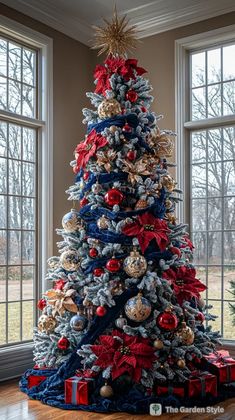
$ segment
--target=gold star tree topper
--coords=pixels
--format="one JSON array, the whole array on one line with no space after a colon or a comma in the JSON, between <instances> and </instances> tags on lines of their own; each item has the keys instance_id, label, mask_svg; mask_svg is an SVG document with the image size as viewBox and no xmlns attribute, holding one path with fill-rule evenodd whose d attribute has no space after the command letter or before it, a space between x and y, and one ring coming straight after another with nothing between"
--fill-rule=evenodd
<instances>
[{"instance_id":1,"label":"gold star tree topper","mask_svg":"<svg viewBox=\"0 0 235 420\"><path fill-rule=\"evenodd\" d=\"M129 21L125 15L122 17L118 17L116 8L115 6L112 19L109 22L107 19L103 18L105 25L104 27L94 26L93 27L95 31L95 41L92 47L94 49L99 49L98 55L107 52L107 55L120 56L126 56L127 52L135 49L138 41L136 35L136 26L129 26Z\"/></svg>"}]
</instances>

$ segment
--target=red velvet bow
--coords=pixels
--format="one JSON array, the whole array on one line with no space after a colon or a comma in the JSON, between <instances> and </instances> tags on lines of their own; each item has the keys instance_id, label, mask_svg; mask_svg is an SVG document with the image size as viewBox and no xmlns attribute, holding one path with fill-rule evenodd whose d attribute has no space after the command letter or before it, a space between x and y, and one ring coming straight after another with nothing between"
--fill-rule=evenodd
<instances>
[{"instance_id":1,"label":"red velvet bow","mask_svg":"<svg viewBox=\"0 0 235 420\"><path fill-rule=\"evenodd\" d=\"M135 336L131 336L113 329L111 335L100 336L98 344L92 345L91 349L97 357L95 364L104 369L111 365L112 369L112 378L113 380L121 375L125 372L129 373L134 381L137 382L141 379L142 368L147 369L151 368L156 357L154 354L155 349L150 344L148 339Z\"/></svg>"},{"instance_id":2,"label":"red velvet bow","mask_svg":"<svg viewBox=\"0 0 235 420\"><path fill-rule=\"evenodd\" d=\"M143 253L144 253L149 244L151 240L155 240L159 247L161 251L165 250L168 243L168 237L167 235L170 231L167 226L167 224L164 220L158 219L149 213L145 213L138 216L135 222L126 225L121 231L128 236L133 236L137 237L140 246Z\"/></svg>"},{"instance_id":3,"label":"red velvet bow","mask_svg":"<svg viewBox=\"0 0 235 420\"><path fill-rule=\"evenodd\" d=\"M194 296L198 298L200 297L200 292L202 292L208 288L197 279L195 278L196 272L194 268L191 268L184 266L177 268L176 267L166 270L162 275L163 278L169 281L169 282L173 287L178 303L182 304L184 300L189 300Z\"/></svg>"},{"instance_id":4,"label":"red velvet bow","mask_svg":"<svg viewBox=\"0 0 235 420\"><path fill-rule=\"evenodd\" d=\"M75 150L75 154L77 166L77 170L82 169L80 168L85 168L88 161L89 161L90 157L94 156L97 150L105 146L108 142L108 140L100 134L98 133L93 129L87 136L84 142L78 144Z\"/></svg>"}]
</instances>

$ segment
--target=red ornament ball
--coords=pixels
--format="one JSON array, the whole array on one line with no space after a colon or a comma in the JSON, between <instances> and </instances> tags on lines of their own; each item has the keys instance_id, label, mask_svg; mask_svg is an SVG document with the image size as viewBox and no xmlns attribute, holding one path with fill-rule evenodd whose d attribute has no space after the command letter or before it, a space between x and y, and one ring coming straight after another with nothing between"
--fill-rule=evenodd
<instances>
[{"instance_id":1,"label":"red ornament ball","mask_svg":"<svg viewBox=\"0 0 235 420\"><path fill-rule=\"evenodd\" d=\"M84 197L80 200L79 205L80 203L80 207L83 207L89 203L88 199L85 197Z\"/></svg>"},{"instance_id":2,"label":"red ornament ball","mask_svg":"<svg viewBox=\"0 0 235 420\"><path fill-rule=\"evenodd\" d=\"M107 309L103 306L98 306L96 310L96 315L102 317L107 313Z\"/></svg>"},{"instance_id":3,"label":"red ornament ball","mask_svg":"<svg viewBox=\"0 0 235 420\"><path fill-rule=\"evenodd\" d=\"M171 248L170 246L170 251L174 254L178 255L178 257L182 257L180 256L182 255L180 249L176 247L172 246Z\"/></svg>"},{"instance_id":4,"label":"red ornament ball","mask_svg":"<svg viewBox=\"0 0 235 420\"><path fill-rule=\"evenodd\" d=\"M93 275L97 277L100 277L104 272L105 271L101 268L95 268L93 272Z\"/></svg>"},{"instance_id":5,"label":"red ornament ball","mask_svg":"<svg viewBox=\"0 0 235 420\"><path fill-rule=\"evenodd\" d=\"M129 159L127 160L134 161L136 158L136 151L134 150L129 150L126 155L126 157Z\"/></svg>"},{"instance_id":6,"label":"red ornament ball","mask_svg":"<svg viewBox=\"0 0 235 420\"><path fill-rule=\"evenodd\" d=\"M91 248L89 251L89 256L93 258L95 258L98 254L98 250L95 248Z\"/></svg>"},{"instance_id":7,"label":"red ornament ball","mask_svg":"<svg viewBox=\"0 0 235 420\"><path fill-rule=\"evenodd\" d=\"M58 341L57 343L57 347L61 350L67 350L69 348L70 344L69 340L65 337L61 337Z\"/></svg>"},{"instance_id":8,"label":"red ornament ball","mask_svg":"<svg viewBox=\"0 0 235 420\"><path fill-rule=\"evenodd\" d=\"M87 181L86 180L89 178L89 172L87 171L88 172L84 172L83 176L83 180Z\"/></svg>"},{"instance_id":9,"label":"red ornament ball","mask_svg":"<svg viewBox=\"0 0 235 420\"><path fill-rule=\"evenodd\" d=\"M157 325L161 328L165 330L170 331L176 328L178 324L178 320L176 316L176 315L171 312L162 312L164 313L160 313L157 318Z\"/></svg>"},{"instance_id":10,"label":"red ornament ball","mask_svg":"<svg viewBox=\"0 0 235 420\"><path fill-rule=\"evenodd\" d=\"M143 106L141 108L142 113L143 112L147 112L147 108Z\"/></svg>"},{"instance_id":11,"label":"red ornament ball","mask_svg":"<svg viewBox=\"0 0 235 420\"><path fill-rule=\"evenodd\" d=\"M126 94L126 99L130 101L132 103L136 102L138 98L138 93L137 95L136 91L132 90L129 90Z\"/></svg>"},{"instance_id":12,"label":"red ornament ball","mask_svg":"<svg viewBox=\"0 0 235 420\"><path fill-rule=\"evenodd\" d=\"M44 299L40 299L37 304L38 309L42 311L46 306L46 300Z\"/></svg>"},{"instance_id":13,"label":"red ornament ball","mask_svg":"<svg viewBox=\"0 0 235 420\"><path fill-rule=\"evenodd\" d=\"M106 268L108 271L112 273L115 272L119 271L121 267L121 264L120 260L119 260L115 258L111 258L113 259L108 260L106 264Z\"/></svg>"},{"instance_id":14,"label":"red ornament ball","mask_svg":"<svg viewBox=\"0 0 235 420\"><path fill-rule=\"evenodd\" d=\"M54 289L59 290L63 290L64 286L66 282L66 281L61 279L59 280L58 280L55 282Z\"/></svg>"},{"instance_id":15,"label":"red ornament ball","mask_svg":"<svg viewBox=\"0 0 235 420\"><path fill-rule=\"evenodd\" d=\"M123 127L122 130L124 132L128 133L132 132L132 129L130 125L126 123Z\"/></svg>"},{"instance_id":16,"label":"red ornament ball","mask_svg":"<svg viewBox=\"0 0 235 420\"><path fill-rule=\"evenodd\" d=\"M201 312L199 312L195 317L196 321L198 321L202 323L204 322L205 318L204 314Z\"/></svg>"},{"instance_id":17,"label":"red ornament ball","mask_svg":"<svg viewBox=\"0 0 235 420\"><path fill-rule=\"evenodd\" d=\"M123 200L124 196L121 191L118 190L114 188L112 189L111 189L106 193L104 198L107 205L112 206L120 204Z\"/></svg>"}]
</instances>

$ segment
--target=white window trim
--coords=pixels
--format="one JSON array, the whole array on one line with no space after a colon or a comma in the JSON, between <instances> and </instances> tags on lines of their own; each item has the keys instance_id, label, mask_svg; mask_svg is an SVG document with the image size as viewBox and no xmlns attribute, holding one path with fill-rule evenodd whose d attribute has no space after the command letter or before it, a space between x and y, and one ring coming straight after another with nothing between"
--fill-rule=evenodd
<instances>
[{"instance_id":1,"label":"white window trim","mask_svg":"<svg viewBox=\"0 0 235 420\"><path fill-rule=\"evenodd\" d=\"M225 27L202 33L179 39L175 41L175 123L177 135L176 144L176 161L177 165L176 174L176 179L181 190L187 193L188 183L187 177L185 143L188 139L190 130L199 128L207 128L224 125L235 124L235 115L229 116L225 116L203 120L189 121L189 106L187 105L188 95L188 83L187 79L188 71L187 65L188 59L188 52L193 49L207 47L215 44L215 46L227 41L235 41L235 25L230 25ZM177 216L181 223L189 223L187 215L187 201L184 196L184 201L179 203L177 210ZM235 356L235 342L231 340L223 340L223 343L233 356Z\"/></svg>"},{"instance_id":2,"label":"white window trim","mask_svg":"<svg viewBox=\"0 0 235 420\"><path fill-rule=\"evenodd\" d=\"M47 259L53 254L53 40L41 33L3 16L0 16L0 33L20 41L37 48L40 50L40 63L39 67L41 71L38 76L39 82L39 88L41 92L40 114L36 124L34 119L22 117L16 114L0 110L0 118L17 122L23 122L27 121L28 125L35 126L40 128L40 136L39 140L42 144L41 153L39 157L39 172L41 176L39 188L40 192L39 203L40 209L39 256L38 254L39 268L38 278L40 280L37 286L36 294L36 298L41 295L42 291L46 289L45 277L47 268L46 263ZM33 343L29 342L0 349L0 381L6 379L18 376L23 373L25 369L32 367L33 359L32 353Z\"/></svg>"}]
</instances>

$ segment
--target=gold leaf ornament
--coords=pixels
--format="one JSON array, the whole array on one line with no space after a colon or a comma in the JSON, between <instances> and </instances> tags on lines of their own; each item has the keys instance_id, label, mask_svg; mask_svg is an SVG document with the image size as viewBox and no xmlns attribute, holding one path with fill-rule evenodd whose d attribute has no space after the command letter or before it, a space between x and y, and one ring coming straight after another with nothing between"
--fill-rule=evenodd
<instances>
[{"instance_id":1,"label":"gold leaf ornament","mask_svg":"<svg viewBox=\"0 0 235 420\"><path fill-rule=\"evenodd\" d=\"M101 152L97 152L97 163L99 166L103 166L106 170L108 172L110 172L112 167L111 161L112 162L116 157L116 152L113 150L111 149L106 152L100 151Z\"/></svg>"},{"instance_id":2,"label":"gold leaf ornament","mask_svg":"<svg viewBox=\"0 0 235 420\"><path fill-rule=\"evenodd\" d=\"M137 182L140 182L142 179L141 175L150 175L151 173L148 167L148 161L142 158L138 160L134 163L128 162L130 161L123 160L124 167L122 168L123 172L129 173L128 174L128 181L132 183L133 185Z\"/></svg>"},{"instance_id":3,"label":"gold leaf ornament","mask_svg":"<svg viewBox=\"0 0 235 420\"><path fill-rule=\"evenodd\" d=\"M136 35L136 26L129 26L129 21L125 15L121 17L117 16L117 11L115 6L111 20L103 19L105 25L103 27L99 26L92 26L95 31L95 40L92 48L99 50L97 55L101 55L103 53L107 53L107 55L120 56L125 56L129 50L130 51L136 48L138 41Z\"/></svg>"},{"instance_id":4,"label":"gold leaf ornament","mask_svg":"<svg viewBox=\"0 0 235 420\"><path fill-rule=\"evenodd\" d=\"M165 133L161 133L159 129L152 129L148 139L148 143L154 150L155 154L159 157L170 157L173 155L174 149L174 143L170 136Z\"/></svg>"},{"instance_id":5,"label":"gold leaf ornament","mask_svg":"<svg viewBox=\"0 0 235 420\"><path fill-rule=\"evenodd\" d=\"M77 313L78 309L77 305L73 302L72 296L77 292L73 289L70 289L65 292L58 290L50 289L52 290L48 290L45 294L47 296L49 305L54 306L52 313L53 317L54 316L58 313L59 315L63 315L66 310L69 312Z\"/></svg>"}]
</instances>

